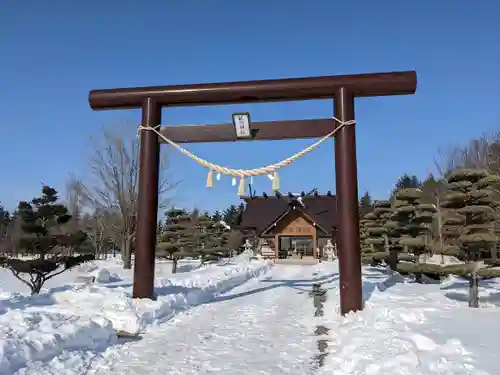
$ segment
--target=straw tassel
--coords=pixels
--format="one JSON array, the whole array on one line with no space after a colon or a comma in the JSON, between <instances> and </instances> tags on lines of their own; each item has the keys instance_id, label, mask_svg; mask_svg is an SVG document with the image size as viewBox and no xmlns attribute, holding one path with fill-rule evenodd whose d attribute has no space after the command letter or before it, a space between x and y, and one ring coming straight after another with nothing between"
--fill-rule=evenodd
<instances>
[{"instance_id":1,"label":"straw tassel","mask_svg":"<svg viewBox=\"0 0 500 375\"><path fill-rule=\"evenodd\" d=\"M240 179L239 187L238 192L238 196L242 197L245 193L245 181L244 176L241 176Z\"/></svg>"},{"instance_id":2,"label":"straw tassel","mask_svg":"<svg viewBox=\"0 0 500 375\"><path fill-rule=\"evenodd\" d=\"M206 184L206 188L212 188L213 186L213 173L212 169L210 169L207 176Z\"/></svg>"},{"instance_id":3,"label":"straw tassel","mask_svg":"<svg viewBox=\"0 0 500 375\"><path fill-rule=\"evenodd\" d=\"M280 183L278 173L277 171L274 171L273 175L272 188L273 191L279 191L280 189Z\"/></svg>"}]
</instances>

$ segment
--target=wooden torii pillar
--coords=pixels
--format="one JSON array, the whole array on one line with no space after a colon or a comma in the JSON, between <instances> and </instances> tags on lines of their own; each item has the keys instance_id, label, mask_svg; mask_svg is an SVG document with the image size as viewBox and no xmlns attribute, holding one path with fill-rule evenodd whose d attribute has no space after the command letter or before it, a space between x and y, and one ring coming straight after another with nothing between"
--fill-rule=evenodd
<instances>
[{"instance_id":1,"label":"wooden torii pillar","mask_svg":"<svg viewBox=\"0 0 500 375\"><path fill-rule=\"evenodd\" d=\"M89 94L89 103L93 110L124 109L142 109L142 127L156 127L161 123L161 107L190 106L289 101L332 98L334 102L334 115L342 122L354 119L354 98L366 97L415 94L417 78L415 71L397 72L251 81L238 82L92 90ZM339 251L340 295L341 315L363 309L359 229L355 126L349 125L339 130L335 137L335 169L338 218L338 234L337 243ZM157 135L151 131L143 131L141 136L140 155L139 187L133 293L133 298L154 298L154 280L156 229L157 221L160 143ZM285 121L252 123L253 135L252 140L271 140L322 137L331 132L338 124L332 119ZM233 124L161 127L160 132L172 141L180 143L237 141Z\"/></svg>"}]
</instances>

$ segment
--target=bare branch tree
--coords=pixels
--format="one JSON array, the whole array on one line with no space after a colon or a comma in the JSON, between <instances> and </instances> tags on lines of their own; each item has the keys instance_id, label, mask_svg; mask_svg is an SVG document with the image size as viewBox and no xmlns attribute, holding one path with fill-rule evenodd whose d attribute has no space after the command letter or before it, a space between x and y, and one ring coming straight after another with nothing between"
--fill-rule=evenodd
<instances>
[{"instance_id":1,"label":"bare branch tree","mask_svg":"<svg viewBox=\"0 0 500 375\"><path fill-rule=\"evenodd\" d=\"M82 221L82 227L89 239L95 252L96 260L102 257L104 258L108 251L110 246L113 242L112 238L107 235L107 223L108 217L106 213L101 211L96 211L91 214L87 214L83 216Z\"/></svg>"},{"instance_id":2,"label":"bare branch tree","mask_svg":"<svg viewBox=\"0 0 500 375\"><path fill-rule=\"evenodd\" d=\"M61 227L62 230L68 232L72 232L85 229L83 227L82 218L85 196L85 192L83 187L79 180L75 176L71 175L69 180L67 182L65 191L66 195L65 204L68 210L72 217L70 221L62 226ZM71 252L73 249L71 248L66 249Z\"/></svg>"},{"instance_id":3,"label":"bare branch tree","mask_svg":"<svg viewBox=\"0 0 500 375\"><path fill-rule=\"evenodd\" d=\"M85 191L84 193L83 187L80 182L75 176L71 174L69 179L66 185L66 205L70 214L76 216L81 214L84 203Z\"/></svg>"},{"instance_id":4,"label":"bare branch tree","mask_svg":"<svg viewBox=\"0 0 500 375\"><path fill-rule=\"evenodd\" d=\"M75 191L80 191L86 206L94 212L103 214L106 219L99 224L105 227L106 235L114 239L116 246L121 249L125 268L131 268L131 255L135 238L139 172L139 150L140 140L134 135L126 136L127 123L112 127L108 126L102 128L101 136L92 138L92 154L89 159L90 178L88 182L78 181ZM167 161L163 153L160 164L159 203L160 208L165 207L169 203L168 194L177 185L166 178Z\"/></svg>"},{"instance_id":5,"label":"bare branch tree","mask_svg":"<svg viewBox=\"0 0 500 375\"><path fill-rule=\"evenodd\" d=\"M472 140L463 146L455 146L444 150L442 149L438 150L439 159L434 161L440 176L445 176L452 171L459 168L486 169L493 173L500 173L500 132L495 132L490 134L484 133L477 139Z\"/></svg>"}]
</instances>

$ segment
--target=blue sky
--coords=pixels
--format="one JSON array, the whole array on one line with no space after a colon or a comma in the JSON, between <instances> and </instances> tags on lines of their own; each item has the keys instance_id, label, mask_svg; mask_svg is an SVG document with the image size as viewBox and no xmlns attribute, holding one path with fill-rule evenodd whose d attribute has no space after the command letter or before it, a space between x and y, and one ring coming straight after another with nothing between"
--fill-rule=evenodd
<instances>
[{"instance_id":1,"label":"blue sky","mask_svg":"<svg viewBox=\"0 0 500 375\"><path fill-rule=\"evenodd\" d=\"M0 148L5 156L0 175L0 202L12 209L20 199L28 199L39 193L41 181L62 190L70 172L85 178L90 135L95 135L101 125L124 122L139 123L139 111L93 112L87 103L90 89L295 77L417 69L418 86L416 95L359 99L356 103L359 185L360 195L366 188L376 198L385 197L399 175L408 172L424 177L433 164L438 148L461 143L486 131L500 130L500 4L499 0L383 1L274 0L94 1L25 1L3 0L0 6ZM331 117L332 101L301 102L164 109L162 124L229 123L232 112L246 110L255 121ZM206 171L184 156L171 151L171 178L181 182L175 193L176 205L212 210L239 202L229 178L224 178L211 190L205 190ZM253 168L281 160L309 144L311 140L189 145L189 149L210 161L236 168ZM332 142L326 142L320 148L280 172L282 190L298 191L318 188L322 191L335 190L333 151ZM262 176L254 181L257 192L270 191L271 182Z\"/></svg>"}]
</instances>

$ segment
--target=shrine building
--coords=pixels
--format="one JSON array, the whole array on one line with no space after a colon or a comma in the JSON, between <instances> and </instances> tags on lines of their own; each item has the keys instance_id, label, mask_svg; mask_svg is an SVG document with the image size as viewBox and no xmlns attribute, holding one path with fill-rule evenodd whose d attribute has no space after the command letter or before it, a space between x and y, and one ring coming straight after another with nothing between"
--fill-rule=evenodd
<instances>
[{"instance_id":1,"label":"shrine building","mask_svg":"<svg viewBox=\"0 0 500 375\"><path fill-rule=\"evenodd\" d=\"M253 231L258 239L258 250L265 258L317 258L323 256L323 249L329 239L335 247L337 230L336 199L335 195L317 195L295 196L290 195L241 197L247 204L242 216L241 229L245 231Z\"/></svg>"}]
</instances>

